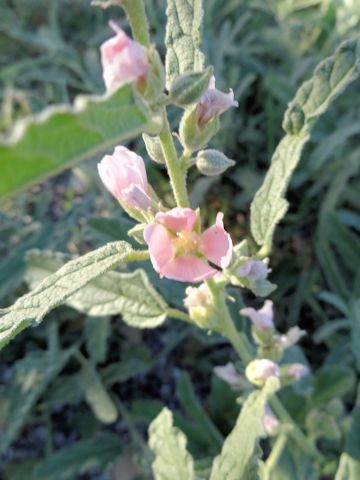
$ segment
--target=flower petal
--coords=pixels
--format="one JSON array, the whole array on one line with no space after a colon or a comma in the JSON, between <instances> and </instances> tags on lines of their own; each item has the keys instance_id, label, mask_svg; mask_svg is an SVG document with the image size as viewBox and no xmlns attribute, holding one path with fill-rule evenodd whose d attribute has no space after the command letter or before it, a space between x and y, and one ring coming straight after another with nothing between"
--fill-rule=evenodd
<instances>
[{"instance_id":1,"label":"flower petal","mask_svg":"<svg viewBox=\"0 0 360 480\"><path fill-rule=\"evenodd\" d=\"M219 212L216 218L216 224L209 228L201 235L202 245L202 253L213 263L225 269L230 263L232 256L232 241L230 236L223 227L223 213Z\"/></svg>"},{"instance_id":2,"label":"flower petal","mask_svg":"<svg viewBox=\"0 0 360 480\"><path fill-rule=\"evenodd\" d=\"M166 212L159 212L155 217L157 221L175 232L179 232L183 230L192 230L195 224L197 219L196 212L189 208L184 208L178 207L170 210Z\"/></svg>"},{"instance_id":3,"label":"flower petal","mask_svg":"<svg viewBox=\"0 0 360 480\"><path fill-rule=\"evenodd\" d=\"M144 233L144 241L148 244L150 256L151 261L154 268L161 276L164 276L163 270L166 265L173 259L174 255L172 243L172 237L166 229L162 225L156 224L150 224L145 228Z\"/></svg>"},{"instance_id":4,"label":"flower petal","mask_svg":"<svg viewBox=\"0 0 360 480\"><path fill-rule=\"evenodd\" d=\"M163 267L160 272L162 276L179 281L188 282L200 282L214 276L217 272L217 270L209 266L205 261L193 256L186 257L181 257L175 258L165 265Z\"/></svg>"}]
</instances>

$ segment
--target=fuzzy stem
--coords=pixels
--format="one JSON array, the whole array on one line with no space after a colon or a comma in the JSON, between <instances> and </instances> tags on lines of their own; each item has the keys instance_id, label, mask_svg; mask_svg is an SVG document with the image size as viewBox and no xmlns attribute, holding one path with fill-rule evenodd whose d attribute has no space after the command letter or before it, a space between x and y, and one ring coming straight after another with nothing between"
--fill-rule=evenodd
<instances>
[{"instance_id":1,"label":"fuzzy stem","mask_svg":"<svg viewBox=\"0 0 360 480\"><path fill-rule=\"evenodd\" d=\"M180 162L178 158L169 124L166 114L164 114L164 126L162 131L159 135L170 181L176 202L178 207L188 207L189 203L186 185L186 171L184 171L182 162Z\"/></svg>"},{"instance_id":2,"label":"fuzzy stem","mask_svg":"<svg viewBox=\"0 0 360 480\"><path fill-rule=\"evenodd\" d=\"M148 250L137 250L139 251L134 251L128 254L125 259L125 262L129 262L144 261L149 259L150 257Z\"/></svg>"},{"instance_id":3,"label":"fuzzy stem","mask_svg":"<svg viewBox=\"0 0 360 480\"><path fill-rule=\"evenodd\" d=\"M123 0L122 5L127 13L129 22L131 26L133 37L136 41L145 46L150 46L150 37L148 20L147 19L144 5L143 0Z\"/></svg>"},{"instance_id":4,"label":"fuzzy stem","mask_svg":"<svg viewBox=\"0 0 360 480\"><path fill-rule=\"evenodd\" d=\"M167 311L167 315L172 318L180 320L193 324L193 322L190 317L189 315L182 311L174 308L169 308Z\"/></svg>"},{"instance_id":5,"label":"fuzzy stem","mask_svg":"<svg viewBox=\"0 0 360 480\"><path fill-rule=\"evenodd\" d=\"M270 454L266 461L265 466L265 471L264 480L271 480L272 470L277 464L285 447L288 440L288 436L289 432L283 430L277 438L273 446Z\"/></svg>"}]
</instances>

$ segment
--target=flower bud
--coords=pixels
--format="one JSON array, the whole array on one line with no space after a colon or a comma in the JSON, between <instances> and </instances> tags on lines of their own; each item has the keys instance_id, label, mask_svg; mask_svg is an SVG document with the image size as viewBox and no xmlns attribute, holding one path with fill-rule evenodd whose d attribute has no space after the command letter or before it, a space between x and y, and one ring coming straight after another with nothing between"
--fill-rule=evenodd
<instances>
[{"instance_id":1,"label":"flower bud","mask_svg":"<svg viewBox=\"0 0 360 480\"><path fill-rule=\"evenodd\" d=\"M144 133L142 136L148 154L152 160L159 164L165 164L165 160L161 144L159 137L155 136L151 136L147 134Z\"/></svg>"},{"instance_id":2,"label":"flower bud","mask_svg":"<svg viewBox=\"0 0 360 480\"><path fill-rule=\"evenodd\" d=\"M248 259L237 269L235 273L240 277L248 279L251 282L253 282L266 279L268 275L271 271L263 261L258 260Z\"/></svg>"},{"instance_id":3,"label":"flower bud","mask_svg":"<svg viewBox=\"0 0 360 480\"><path fill-rule=\"evenodd\" d=\"M184 304L188 309L190 317L196 324L202 328L210 328L214 322L214 307L212 295L205 282L198 287L188 287L186 290L186 296L184 300Z\"/></svg>"},{"instance_id":4,"label":"flower bud","mask_svg":"<svg viewBox=\"0 0 360 480\"><path fill-rule=\"evenodd\" d=\"M203 174L207 176L214 176L219 175L226 171L230 167L235 165L234 161L229 159L222 153L216 150L210 149L208 150L203 150L198 153L196 161L196 165L199 171Z\"/></svg>"},{"instance_id":5,"label":"flower bud","mask_svg":"<svg viewBox=\"0 0 360 480\"><path fill-rule=\"evenodd\" d=\"M170 89L170 98L173 103L181 107L185 107L197 101L204 93L208 86L211 77L213 73L213 67L209 67L202 72L196 72L186 73L176 78Z\"/></svg>"},{"instance_id":6,"label":"flower bud","mask_svg":"<svg viewBox=\"0 0 360 480\"><path fill-rule=\"evenodd\" d=\"M283 365L281 367L281 378L284 382L289 383L293 383L294 381L298 381L302 378L310 373L310 372L309 368L305 365L300 363L293 363L295 364Z\"/></svg>"},{"instance_id":7,"label":"flower bud","mask_svg":"<svg viewBox=\"0 0 360 480\"><path fill-rule=\"evenodd\" d=\"M116 35L103 43L100 48L104 82L108 91L112 91L127 83L140 80L145 77L148 69L148 62L145 49L138 43L134 41L119 27L114 22L110 22L111 28L115 31Z\"/></svg>"},{"instance_id":8,"label":"flower bud","mask_svg":"<svg viewBox=\"0 0 360 480\"><path fill-rule=\"evenodd\" d=\"M233 363L230 362L223 366L217 366L213 369L215 374L222 380L230 385L234 390L238 390L243 389L249 386L249 385L244 376L239 374L236 369Z\"/></svg>"},{"instance_id":9,"label":"flower bud","mask_svg":"<svg viewBox=\"0 0 360 480\"><path fill-rule=\"evenodd\" d=\"M281 335L278 339L278 346L283 350L290 347L290 346L295 345L305 334L306 336L306 332L305 330L301 330L299 327L295 326L295 327L290 328L286 334Z\"/></svg>"},{"instance_id":10,"label":"flower bud","mask_svg":"<svg viewBox=\"0 0 360 480\"><path fill-rule=\"evenodd\" d=\"M200 127L205 124L212 119L219 116L233 106L236 107L238 106L238 102L234 100L234 95L231 89L228 94L222 92L215 88L215 77L213 76L210 80L208 88L204 94L201 98L197 106L197 121Z\"/></svg>"},{"instance_id":11,"label":"flower bud","mask_svg":"<svg viewBox=\"0 0 360 480\"><path fill-rule=\"evenodd\" d=\"M245 372L246 376L250 382L258 386L263 386L268 378L272 377L276 377L278 378L280 374L280 370L277 364L270 360L266 359L256 359L249 363L246 368Z\"/></svg>"},{"instance_id":12,"label":"flower bud","mask_svg":"<svg viewBox=\"0 0 360 480\"><path fill-rule=\"evenodd\" d=\"M202 126L199 125L197 119L197 105L189 110L185 111L180 123L179 130L179 135L182 145L187 149L191 151L196 151L204 147L217 132L219 128L219 121L218 117L215 117Z\"/></svg>"},{"instance_id":13,"label":"flower bud","mask_svg":"<svg viewBox=\"0 0 360 480\"><path fill-rule=\"evenodd\" d=\"M264 414L262 420L263 425L266 432L269 436L273 436L277 434L279 431L280 427L280 423L268 405L266 405Z\"/></svg>"},{"instance_id":14,"label":"flower bud","mask_svg":"<svg viewBox=\"0 0 360 480\"><path fill-rule=\"evenodd\" d=\"M248 317L252 322L255 328L260 331L269 330L274 331L273 314L273 302L270 300L266 300L262 308L257 310L251 307L244 308L240 310L241 314Z\"/></svg>"},{"instance_id":15,"label":"flower bud","mask_svg":"<svg viewBox=\"0 0 360 480\"><path fill-rule=\"evenodd\" d=\"M122 145L115 148L113 155L106 155L98 165L98 171L101 179L105 186L112 195L127 206L133 208L140 210L148 210L151 206L151 199L149 193L149 187L144 163L142 158Z\"/></svg>"}]
</instances>

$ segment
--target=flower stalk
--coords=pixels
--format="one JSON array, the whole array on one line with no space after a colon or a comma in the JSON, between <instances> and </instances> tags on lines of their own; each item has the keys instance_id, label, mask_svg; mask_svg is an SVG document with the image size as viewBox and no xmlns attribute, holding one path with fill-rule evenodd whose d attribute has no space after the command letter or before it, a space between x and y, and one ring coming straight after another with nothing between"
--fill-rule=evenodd
<instances>
[{"instance_id":1,"label":"flower stalk","mask_svg":"<svg viewBox=\"0 0 360 480\"><path fill-rule=\"evenodd\" d=\"M142 0L123 0L122 4L125 9L127 13L129 22L132 30L134 39L141 44L145 46L150 46L150 39L149 24L147 18L144 4Z\"/></svg>"}]
</instances>

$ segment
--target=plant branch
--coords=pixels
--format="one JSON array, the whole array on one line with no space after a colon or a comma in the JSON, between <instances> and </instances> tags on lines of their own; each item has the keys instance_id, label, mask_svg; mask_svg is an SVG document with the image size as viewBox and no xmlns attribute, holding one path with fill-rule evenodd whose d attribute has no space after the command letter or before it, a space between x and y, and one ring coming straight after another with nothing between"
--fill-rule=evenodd
<instances>
[{"instance_id":1,"label":"plant branch","mask_svg":"<svg viewBox=\"0 0 360 480\"><path fill-rule=\"evenodd\" d=\"M183 163L179 161L173 139L166 113L164 113L164 126L162 131L159 135L170 181L176 202L178 207L188 207L189 203L186 185L186 170L183 169Z\"/></svg>"}]
</instances>

